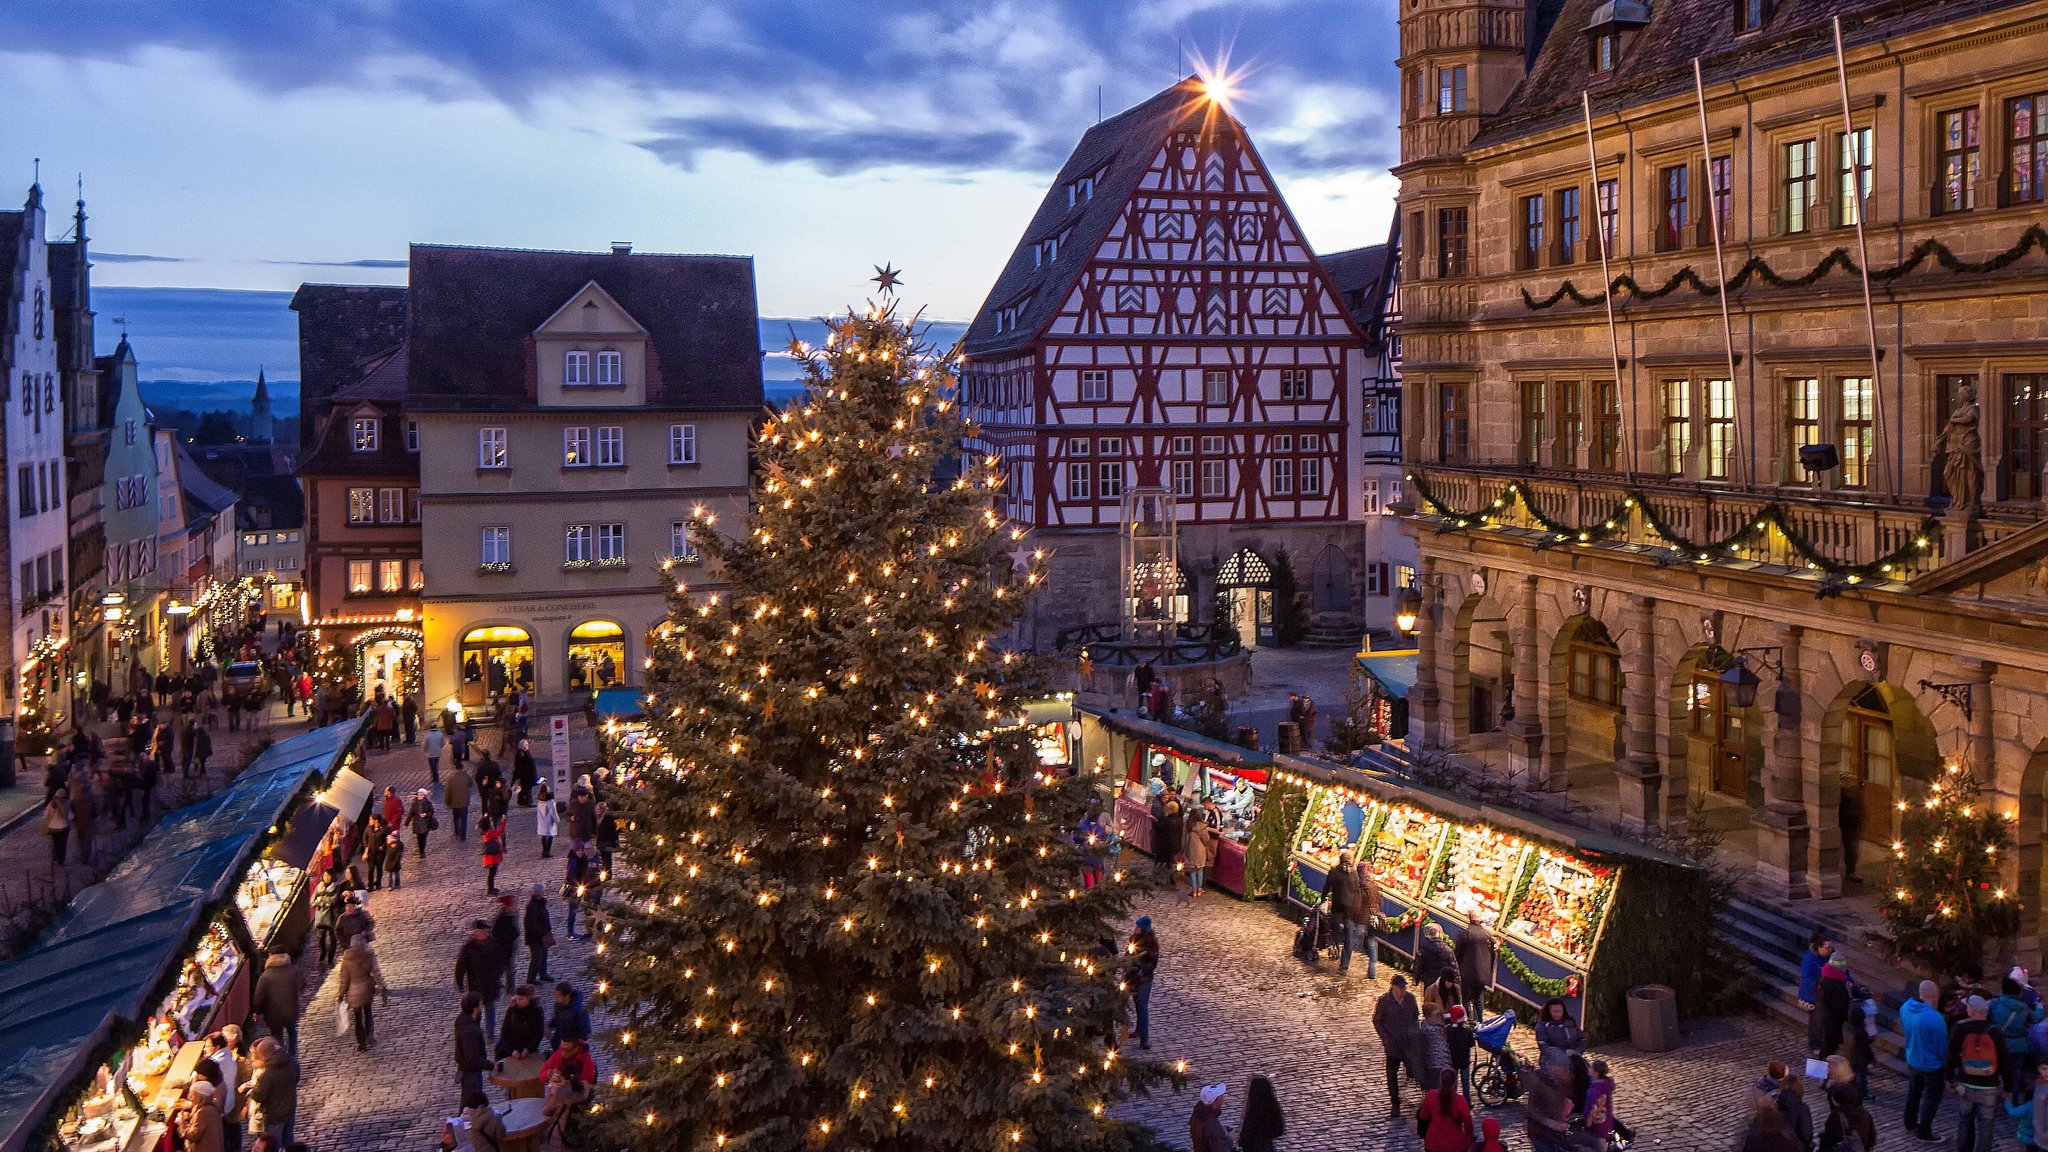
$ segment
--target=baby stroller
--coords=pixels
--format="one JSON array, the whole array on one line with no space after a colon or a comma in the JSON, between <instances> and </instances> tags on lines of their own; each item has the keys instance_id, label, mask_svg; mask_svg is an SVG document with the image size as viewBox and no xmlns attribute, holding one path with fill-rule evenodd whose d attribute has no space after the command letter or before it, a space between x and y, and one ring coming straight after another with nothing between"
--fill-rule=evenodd
<instances>
[{"instance_id":1,"label":"baby stroller","mask_svg":"<svg viewBox=\"0 0 2048 1152\"><path fill-rule=\"evenodd\" d=\"M1472 1091L1475 1098L1485 1107L1499 1107L1521 1096L1520 1061L1508 1041L1516 1020L1514 1012L1501 1013L1479 1024L1474 1031L1475 1044L1487 1054L1483 1061L1476 1062L1472 1072Z\"/></svg>"}]
</instances>

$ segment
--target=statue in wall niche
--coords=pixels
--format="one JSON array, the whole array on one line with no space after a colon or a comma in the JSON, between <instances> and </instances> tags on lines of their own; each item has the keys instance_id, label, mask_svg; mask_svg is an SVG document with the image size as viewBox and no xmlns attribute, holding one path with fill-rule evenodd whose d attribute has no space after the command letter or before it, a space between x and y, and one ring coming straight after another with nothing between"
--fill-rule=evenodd
<instances>
[{"instance_id":1,"label":"statue in wall niche","mask_svg":"<svg viewBox=\"0 0 2048 1152\"><path fill-rule=\"evenodd\" d=\"M1975 386L1965 382L1958 388L1955 405L1949 415L1941 437L1943 481L1952 501L1950 508L1968 518L1981 513L1983 479L1979 425L1980 415Z\"/></svg>"}]
</instances>

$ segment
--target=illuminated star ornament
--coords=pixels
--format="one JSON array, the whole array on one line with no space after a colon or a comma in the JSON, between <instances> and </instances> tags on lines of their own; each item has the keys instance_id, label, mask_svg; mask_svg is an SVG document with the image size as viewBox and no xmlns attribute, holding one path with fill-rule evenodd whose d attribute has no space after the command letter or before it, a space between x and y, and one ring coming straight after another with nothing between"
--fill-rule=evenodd
<instances>
[{"instance_id":1,"label":"illuminated star ornament","mask_svg":"<svg viewBox=\"0 0 2048 1152\"><path fill-rule=\"evenodd\" d=\"M901 270L895 268L891 263L880 266L874 266L877 275L871 278L885 294L894 295L901 281Z\"/></svg>"}]
</instances>

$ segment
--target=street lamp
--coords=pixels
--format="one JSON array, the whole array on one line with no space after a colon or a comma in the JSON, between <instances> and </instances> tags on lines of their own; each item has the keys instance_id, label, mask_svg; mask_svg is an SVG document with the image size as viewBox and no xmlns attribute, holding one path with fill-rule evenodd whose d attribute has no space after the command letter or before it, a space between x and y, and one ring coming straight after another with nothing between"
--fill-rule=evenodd
<instances>
[{"instance_id":1,"label":"street lamp","mask_svg":"<svg viewBox=\"0 0 2048 1152\"><path fill-rule=\"evenodd\" d=\"M1748 658L1754 656L1765 669L1782 678L1782 650L1774 646L1741 649L1718 678L1726 704L1733 708L1747 708L1755 703L1761 681L1759 677L1748 668Z\"/></svg>"},{"instance_id":2,"label":"street lamp","mask_svg":"<svg viewBox=\"0 0 2048 1152\"><path fill-rule=\"evenodd\" d=\"M1403 633L1413 633L1417 627L1422 607L1422 598L1418 589L1411 586L1401 590L1396 600L1395 611L1395 622L1399 631Z\"/></svg>"}]
</instances>

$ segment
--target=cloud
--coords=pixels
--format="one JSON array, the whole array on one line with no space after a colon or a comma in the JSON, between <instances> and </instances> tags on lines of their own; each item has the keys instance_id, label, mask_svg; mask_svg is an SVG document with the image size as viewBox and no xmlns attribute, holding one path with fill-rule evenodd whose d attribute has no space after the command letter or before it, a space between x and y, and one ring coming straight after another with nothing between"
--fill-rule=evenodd
<instances>
[{"instance_id":1,"label":"cloud","mask_svg":"<svg viewBox=\"0 0 2048 1152\"><path fill-rule=\"evenodd\" d=\"M1270 99L1244 105L1262 146L1288 166L1313 174L1384 163L1394 150L1393 127L1383 115L1394 89L1394 0L1055 0L557 0L437 0L433 3L350 0L279 4L272 0L74 0L70 3L10 6L0 31L12 50L121 61L161 48L200 53L260 90L282 92L325 87L401 90L436 101L490 99L532 117L566 117L632 141L666 162L688 168L709 151L726 151L842 174L908 165L936 172L1043 171L1095 120L1098 97L1112 114L1172 82L1182 57L1229 56ZM1285 137L1301 104L1289 93L1339 76L1375 99L1333 128L1360 138L1264 144L1269 129Z\"/></svg>"},{"instance_id":2,"label":"cloud","mask_svg":"<svg viewBox=\"0 0 2048 1152\"><path fill-rule=\"evenodd\" d=\"M149 254L144 254L113 252L95 249L90 252L91 262L116 264L127 263L187 263L189 258Z\"/></svg>"},{"instance_id":3,"label":"cloud","mask_svg":"<svg viewBox=\"0 0 2048 1152\"><path fill-rule=\"evenodd\" d=\"M356 268L373 269L407 269L410 263L405 259L363 258L351 260L335 261L270 259L257 262L266 264L305 267Z\"/></svg>"}]
</instances>

